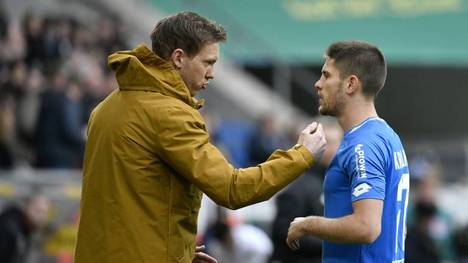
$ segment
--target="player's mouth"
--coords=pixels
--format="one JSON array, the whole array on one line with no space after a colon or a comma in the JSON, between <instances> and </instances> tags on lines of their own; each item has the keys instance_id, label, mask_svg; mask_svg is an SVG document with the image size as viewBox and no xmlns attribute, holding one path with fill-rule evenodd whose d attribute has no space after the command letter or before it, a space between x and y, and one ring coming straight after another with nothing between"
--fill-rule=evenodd
<instances>
[{"instance_id":1,"label":"player's mouth","mask_svg":"<svg viewBox=\"0 0 468 263\"><path fill-rule=\"evenodd\" d=\"M206 89L209 83L210 82L208 82L204 83L201 87L202 89Z\"/></svg>"}]
</instances>

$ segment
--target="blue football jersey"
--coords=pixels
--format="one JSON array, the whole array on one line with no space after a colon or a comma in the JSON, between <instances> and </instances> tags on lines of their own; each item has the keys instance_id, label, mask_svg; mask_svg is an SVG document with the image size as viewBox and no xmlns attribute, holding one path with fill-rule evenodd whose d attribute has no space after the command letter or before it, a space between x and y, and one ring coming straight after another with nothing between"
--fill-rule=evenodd
<instances>
[{"instance_id":1,"label":"blue football jersey","mask_svg":"<svg viewBox=\"0 0 468 263\"><path fill-rule=\"evenodd\" d=\"M323 243L323 263L354 262L372 262L379 263L404 262L404 244L406 232L406 216L409 193L409 172L406 155L399 137L387 123L382 118L369 118L362 123L346 132L339 148L326 173L324 181L324 215L328 218L337 218L352 214L352 203L362 199L378 199L383 200L383 210L381 228L381 232L378 238L371 244L341 244L325 241Z\"/></svg>"}]
</instances>

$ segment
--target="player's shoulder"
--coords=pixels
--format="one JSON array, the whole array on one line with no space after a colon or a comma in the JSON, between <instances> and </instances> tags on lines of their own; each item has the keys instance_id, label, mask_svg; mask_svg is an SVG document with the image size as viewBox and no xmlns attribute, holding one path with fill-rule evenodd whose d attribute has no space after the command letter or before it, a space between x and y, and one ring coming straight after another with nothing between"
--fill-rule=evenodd
<instances>
[{"instance_id":1,"label":"player's shoulder","mask_svg":"<svg viewBox=\"0 0 468 263\"><path fill-rule=\"evenodd\" d=\"M393 130L383 119L377 118L370 118L365 121L351 129L345 133L342 145L340 146L342 154L353 154L360 151L364 149L368 149L376 153L381 152L388 148L391 143L396 137L396 135Z\"/></svg>"},{"instance_id":2,"label":"player's shoulder","mask_svg":"<svg viewBox=\"0 0 468 263\"><path fill-rule=\"evenodd\" d=\"M377 117L368 119L356 126L347 131L344 136L347 141L351 143L356 142L360 142L362 143L375 141L379 141L388 137L392 137L395 134L392 128L388 125L386 121Z\"/></svg>"}]
</instances>

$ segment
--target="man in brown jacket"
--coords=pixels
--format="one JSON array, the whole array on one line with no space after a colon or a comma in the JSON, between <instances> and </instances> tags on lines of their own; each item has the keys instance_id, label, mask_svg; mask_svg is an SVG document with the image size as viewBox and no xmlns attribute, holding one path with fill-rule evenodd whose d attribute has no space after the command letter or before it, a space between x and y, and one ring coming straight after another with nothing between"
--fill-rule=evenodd
<instances>
[{"instance_id":1,"label":"man in brown jacket","mask_svg":"<svg viewBox=\"0 0 468 263\"><path fill-rule=\"evenodd\" d=\"M219 42L225 41L226 33L222 27L194 13L184 12L165 18L159 22L151 35L152 51L142 44L131 51L117 52L109 57L109 65L115 72L119 87L94 109L89 121L88 134L84 163L81 214L75 257L75 263L138 262L142 263L167 262L215 262L217 261L195 248L195 237L197 230L197 217L203 192L220 205L235 209L265 200L284 187L310 167L323 152L326 144L321 124L310 124L301 134L297 145L287 151L276 150L267 161L255 167L236 169L226 160L217 148L210 143L204 120L198 111L202 104L194 98L198 91L205 88L210 80L214 78L214 66L219 54Z\"/></svg>"}]
</instances>

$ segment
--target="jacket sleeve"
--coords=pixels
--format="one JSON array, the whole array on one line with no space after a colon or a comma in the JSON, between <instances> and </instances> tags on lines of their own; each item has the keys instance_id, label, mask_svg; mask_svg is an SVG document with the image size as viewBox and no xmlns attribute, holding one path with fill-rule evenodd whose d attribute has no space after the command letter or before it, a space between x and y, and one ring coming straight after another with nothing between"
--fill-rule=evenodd
<instances>
[{"instance_id":1,"label":"jacket sleeve","mask_svg":"<svg viewBox=\"0 0 468 263\"><path fill-rule=\"evenodd\" d=\"M198 112L185 109L181 107L173 107L158 111L158 117L154 128L158 136L156 146L159 157L178 173L189 180L218 204L233 209L239 208L269 199L274 194L295 179L313 164L314 158L304 146L294 147L287 151L277 150L271 155L267 161L254 167L236 169L230 164L216 147L209 142L209 137L202 119Z\"/></svg>"}]
</instances>

